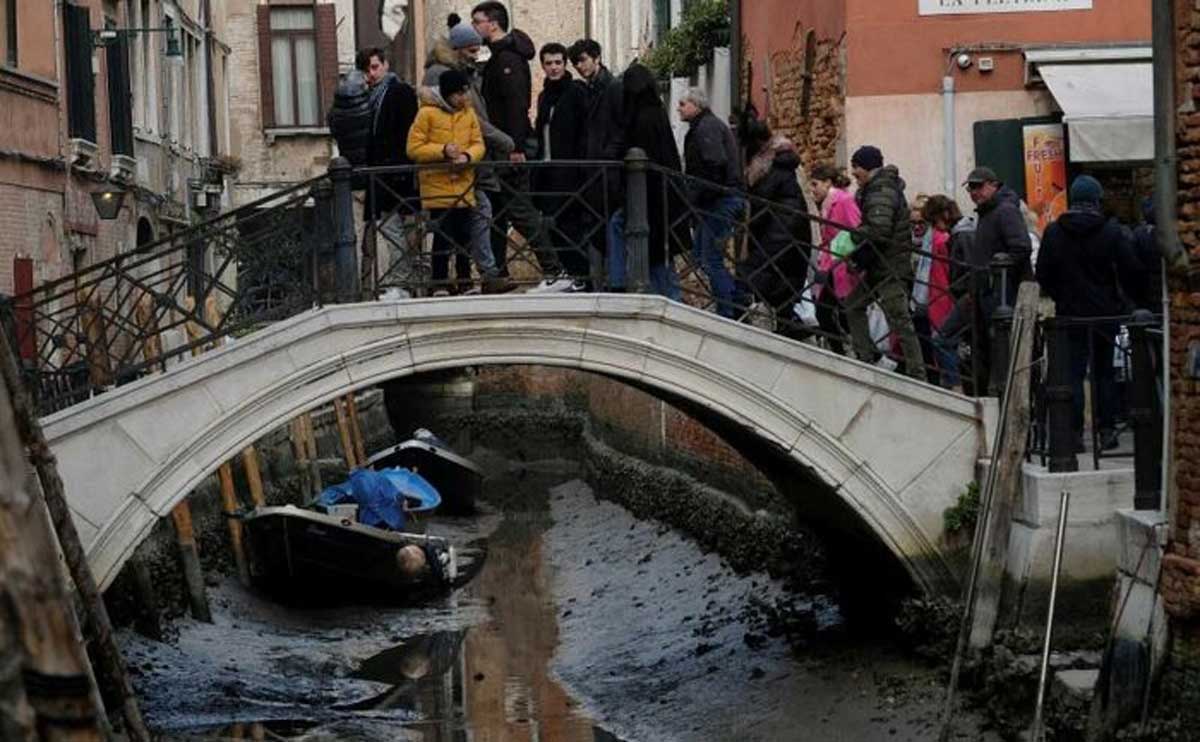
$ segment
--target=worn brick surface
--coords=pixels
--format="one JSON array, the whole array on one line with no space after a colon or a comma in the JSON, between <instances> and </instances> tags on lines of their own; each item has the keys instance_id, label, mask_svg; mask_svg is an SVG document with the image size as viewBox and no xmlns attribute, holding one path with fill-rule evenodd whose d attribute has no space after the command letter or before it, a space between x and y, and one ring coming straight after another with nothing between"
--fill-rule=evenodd
<instances>
[{"instance_id":1,"label":"worn brick surface","mask_svg":"<svg viewBox=\"0 0 1200 742\"><path fill-rule=\"evenodd\" d=\"M845 126L845 87L844 41L816 38L811 92L808 116L803 115L802 102L805 79L806 37L804 29L798 26L791 47L770 55L771 87L769 123L772 130L783 133L797 143L806 171L816 163L834 161Z\"/></svg>"}]
</instances>

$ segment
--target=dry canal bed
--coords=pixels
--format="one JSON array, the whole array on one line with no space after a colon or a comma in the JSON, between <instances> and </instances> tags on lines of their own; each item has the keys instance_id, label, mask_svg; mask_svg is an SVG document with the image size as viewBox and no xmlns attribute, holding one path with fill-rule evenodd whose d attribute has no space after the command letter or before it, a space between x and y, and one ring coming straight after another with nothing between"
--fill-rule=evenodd
<instances>
[{"instance_id":1,"label":"dry canal bed","mask_svg":"<svg viewBox=\"0 0 1200 742\"><path fill-rule=\"evenodd\" d=\"M583 482L547 479L536 498L469 520L431 522L430 531L459 539L484 538L489 552L481 572L464 588L430 603L404 609L364 606L317 610L281 607L228 581L212 593L215 624L178 621L172 643L154 643L128 631L121 637L147 717L161 739L428 740L547 740L553 742L666 742L672 740L933 740L941 680L883 643L853 637L842 629L835 602L823 595L799 601L814 633L811 643L799 654L761 620L759 608L784 595L780 586L762 575L740 575L662 525L638 520L616 505L597 500ZM968 722L959 739L986 739Z\"/></svg>"}]
</instances>

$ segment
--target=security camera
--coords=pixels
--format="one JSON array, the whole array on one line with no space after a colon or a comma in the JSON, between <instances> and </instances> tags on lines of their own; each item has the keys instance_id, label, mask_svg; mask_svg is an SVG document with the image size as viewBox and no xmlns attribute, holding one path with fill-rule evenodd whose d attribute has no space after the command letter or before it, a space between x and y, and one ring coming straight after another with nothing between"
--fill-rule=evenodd
<instances>
[{"instance_id":1,"label":"security camera","mask_svg":"<svg viewBox=\"0 0 1200 742\"><path fill-rule=\"evenodd\" d=\"M969 69L973 63L972 57L966 53L960 53L955 58L955 62L960 69L965 70Z\"/></svg>"}]
</instances>

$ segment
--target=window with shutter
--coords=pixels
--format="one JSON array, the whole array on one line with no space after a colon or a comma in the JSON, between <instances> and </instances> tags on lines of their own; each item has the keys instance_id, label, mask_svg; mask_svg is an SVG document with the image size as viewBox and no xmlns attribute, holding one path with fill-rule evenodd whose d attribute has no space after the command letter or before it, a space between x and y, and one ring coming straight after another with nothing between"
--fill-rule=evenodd
<instances>
[{"instance_id":1,"label":"window with shutter","mask_svg":"<svg viewBox=\"0 0 1200 742\"><path fill-rule=\"evenodd\" d=\"M64 37L67 84L68 124L69 136L96 143L96 129L94 79L91 61L92 48L89 9L68 3L63 5Z\"/></svg>"},{"instance_id":2,"label":"window with shutter","mask_svg":"<svg viewBox=\"0 0 1200 742\"><path fill-rule=\"evenodd\" d=\"M314 127L320 124L320 93L318 79L318 63L314 13L311 7L275 7L270 9L270 42L269 53L274 97L273 119L275 127Z\"/></svg>"},{"instance_id":3,"label":"window with shutter","mask_svg":"<svg viewBox=\"0 0 1200 742\"><path fill-rule=\"evenodd\" d=\"M332 102L332 93L337 81L337 59L336 16L334 5L326 3L307 6L258 6L258 31L262 114L264 128L309 128L323 126L324 116Z\"/></svg>"},{"instance_id":4,"label":"window with shutter","mask_svg":"<svg viewBox=\"0 0 1200 742\"><path fill-rule=\"evenodd\" d=\"M117 41L112 43L106 48L107 76L107 85L109 104L109 116L111 147L114 154L133 156L134 152L131 85L130 80L130 48L129 37L123 33Z\"/></svg>"},{"instance_id":5,"label":"window with shutter","mask_svg":"<svg viewBox=\"0 0 1200 742\"><path fill-rule=\"evenodd\" d=\"M0 41L0 50L4 64L14 67L18 67L18 30L17 25L18 21L17 14L16 0L3 0L0 4L0 26L5 30Z\"/></svg>"}]
</instances>

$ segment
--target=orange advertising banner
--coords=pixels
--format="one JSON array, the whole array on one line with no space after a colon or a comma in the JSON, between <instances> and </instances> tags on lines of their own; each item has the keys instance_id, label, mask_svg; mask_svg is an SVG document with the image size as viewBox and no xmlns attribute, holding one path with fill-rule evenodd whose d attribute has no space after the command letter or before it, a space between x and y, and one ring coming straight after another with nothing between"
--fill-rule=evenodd
<instances>
[{"instance_id":1,"label":"orange advertising banner","mask_svg":"<svg viewBox=\"0 0 1200 742\"><path fill-rule=\"evenodd\" d=\"M1042 233L1047 226L1067 210L1067 170L1064 140L1064 130L1061 124L1038 124L1023 127L1026 198L1029 209L1038 216L1038 233Z\"/></svg>"}]
</instances>

